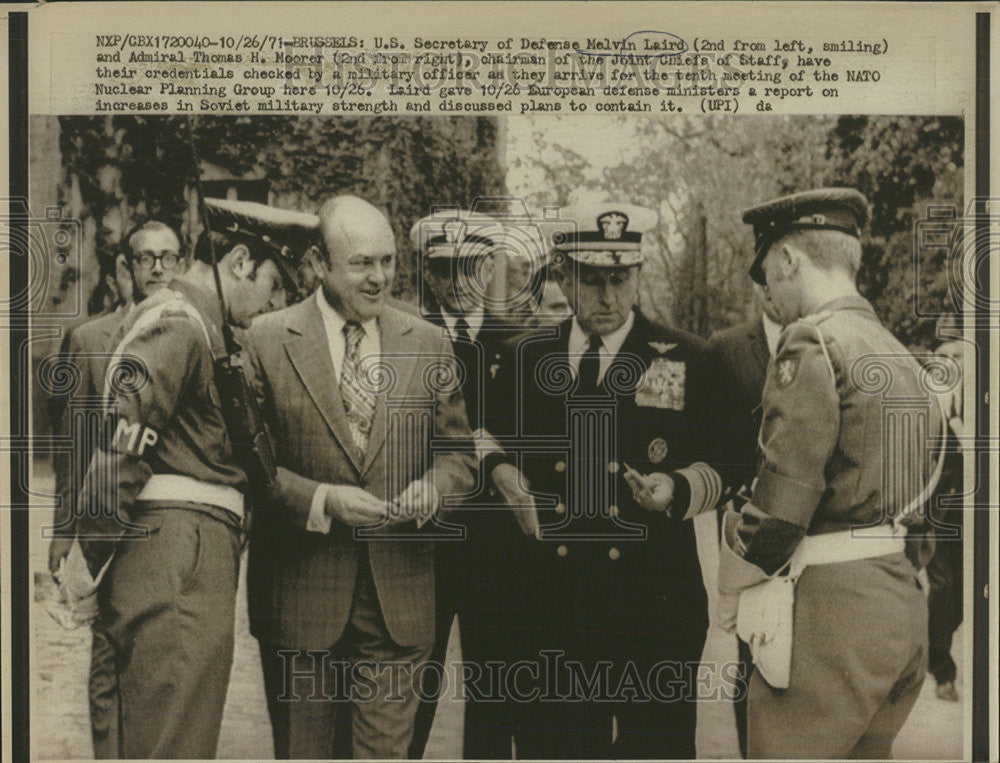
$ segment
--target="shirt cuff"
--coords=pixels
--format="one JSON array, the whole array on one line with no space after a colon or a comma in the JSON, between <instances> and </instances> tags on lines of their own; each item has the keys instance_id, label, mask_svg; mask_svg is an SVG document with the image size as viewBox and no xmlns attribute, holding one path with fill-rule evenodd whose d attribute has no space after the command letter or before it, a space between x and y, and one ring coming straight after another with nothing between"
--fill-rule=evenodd
<instances>
[{"instance_id":1,"label":"shirt cuff","mask_svg":"<svg viewBox=\"0 0 1000 763\"><path fill-rule=\"evenodd\" d=\"M493 453L503 453L503 450L493 436L485 428L479 428L473 432L473 441L476 453L477 460L481 463L485 457Z\"/></svg>"},{"instance_id":2,"label":"shirt cuff","mask_svg":"<svg viewBox=\"0 0 1000 763\"><path fill-rule=\"evenodd\" d=\"M493 472L498 465L505 464L509 464L513 465L514 461L502 452L492 452L483 457L480 468L487 483L495 486L493 482Z\"/></svg>"},{"instance_id":3,"label":"shirt cuff","mask_svg":"<svg viewBox=\"0 0 1000 763\"><path fill-rule=\"evenodd\" d=\"M305 527L306 531L328 534L331 528L332 522L331 518L325 513L325 506L326 498L332 486L325 484L321 484L316 489L313 496L307 521Z\"/></svg>"}]
</instances>

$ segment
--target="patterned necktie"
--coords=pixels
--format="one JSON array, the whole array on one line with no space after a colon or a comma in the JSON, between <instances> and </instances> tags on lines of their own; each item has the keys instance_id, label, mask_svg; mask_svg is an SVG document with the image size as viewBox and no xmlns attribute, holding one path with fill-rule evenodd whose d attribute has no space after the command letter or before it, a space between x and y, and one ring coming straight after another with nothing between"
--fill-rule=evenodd
<instances>
[{"instance_id":1,"label":"patterned necktie","mask_svg":"<svg viewBox=\"0 0 1000 763\"><path fill-rule=\"evenodd\" d=\"M374 393L360 382L359 346L366 332L358 322L348 321L343 328L346 342L341 374L340 390L353 440L363 459L371 432L376 397Z\"/></svg>"},{"instance_id":2,"label":"patterned necktie","mask_svg":"<svg viewBox=\"0 0 1000 763\"><path fill-rule=\"evenodd\" d=\"M598 393L599 357L599 350L603 345L603 339L598 335L591 335L588 348L581 357L578 372L578 383L575 393L577 395L594 395Z\"/></svg>"}]
</instances>

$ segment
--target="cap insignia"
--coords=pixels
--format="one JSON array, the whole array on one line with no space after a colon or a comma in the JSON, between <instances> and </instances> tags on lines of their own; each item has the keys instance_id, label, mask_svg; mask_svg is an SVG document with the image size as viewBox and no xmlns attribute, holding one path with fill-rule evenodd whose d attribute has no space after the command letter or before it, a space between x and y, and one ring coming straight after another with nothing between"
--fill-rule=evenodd
<instances>
[{"instance_id":1,"label":"cap insignia","mask_svg":"<svg viewBox=\"0 0 1000 763\"><path fill-rule=\"evenodd\" d=\"M603 238L606 240L620 240L628 225L629 219L625 214L618 212L608 212L598 217L597 221L602 231Z\"/></svg>"}]
</instances>

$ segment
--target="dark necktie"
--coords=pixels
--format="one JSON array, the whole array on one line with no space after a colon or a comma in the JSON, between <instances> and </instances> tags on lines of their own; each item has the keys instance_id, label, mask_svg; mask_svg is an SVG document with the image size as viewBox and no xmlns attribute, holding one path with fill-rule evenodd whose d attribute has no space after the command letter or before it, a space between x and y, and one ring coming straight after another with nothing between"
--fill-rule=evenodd
<instances>
[{"instance_id":1,"label":"dark necktie","mask_svg":"<svg viewBox=\"0 0 1000 763\"><path fill-rule=\"evenodd\" d=\"M598 393L598 379L600 362L599 357L599 351L603 344L602 338L598 335L591 335L588 348L581 357L578 372L578 383L575 395L594 395Z\"/></svg>"},{"instance_id":2,"label":"dark necktie","mask_svg":"<svg viewBox=\"0 0 1000 763\"><path fill-rule=\"evenodd\" d=\"M471 337L470 328L468 323L464 317L459 317L456 322L455 331L456 340L463 342L471 342Z\"/></svg>"},{"instance_id":3,"label":"dark necktie","mask_svg":"<svg viewBox=\"0 0 1000 763\"><path fill-rule=\"evenodd\" d=\"M364 328L358 322L350 321L344 325L345 343L345 350L341 372L340 390L353 440L363 459L371 431L376 398L374 392L360 381L360 367L359 349L361 341L365 334Z\"/></svg>"}]
</instances>

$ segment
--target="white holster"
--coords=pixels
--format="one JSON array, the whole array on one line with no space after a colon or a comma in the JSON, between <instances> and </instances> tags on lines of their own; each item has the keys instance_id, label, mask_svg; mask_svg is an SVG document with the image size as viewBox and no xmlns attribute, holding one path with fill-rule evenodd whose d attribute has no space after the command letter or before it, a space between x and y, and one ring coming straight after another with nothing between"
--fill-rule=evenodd
<instances>
[{"instance_id":1,"label":"white holster","mask_svg":"<svg viewBox=\"0 0 1000 763\"><path fill-rule=\"evenodd\" d=\"M793 632L795 584L806 566L851 561L896 553L904 550L906 527L882 525L882 526L804 537L787 564L787 574L780 574L768 580L743 590L740 594L737 622L737 635L749 645L754 663L767 683L774 688L787 688L790 680Z\"/></svg>"},{"instance_id":2,"label":"white holster","mask_svg":"<svg viewBox=\"0 0 1000 763\"><path fill-rule=\"evenodd\" d=\"M786 566L787 575L780 570L768 580L745 589L740 594L736 627L738 636L750 646L754 663L767 683L775 688L781 689L789 687L792 652L795 584L806 566L852 561L886 555L904 551L907 531L902 522L927 502L940 479L946 448L941 445L933 472L921 491L889 524L805 537L794 551ZM946 432L947 418L946 414L942 418L942 437Z\"/></svg>"}]
</instances>

